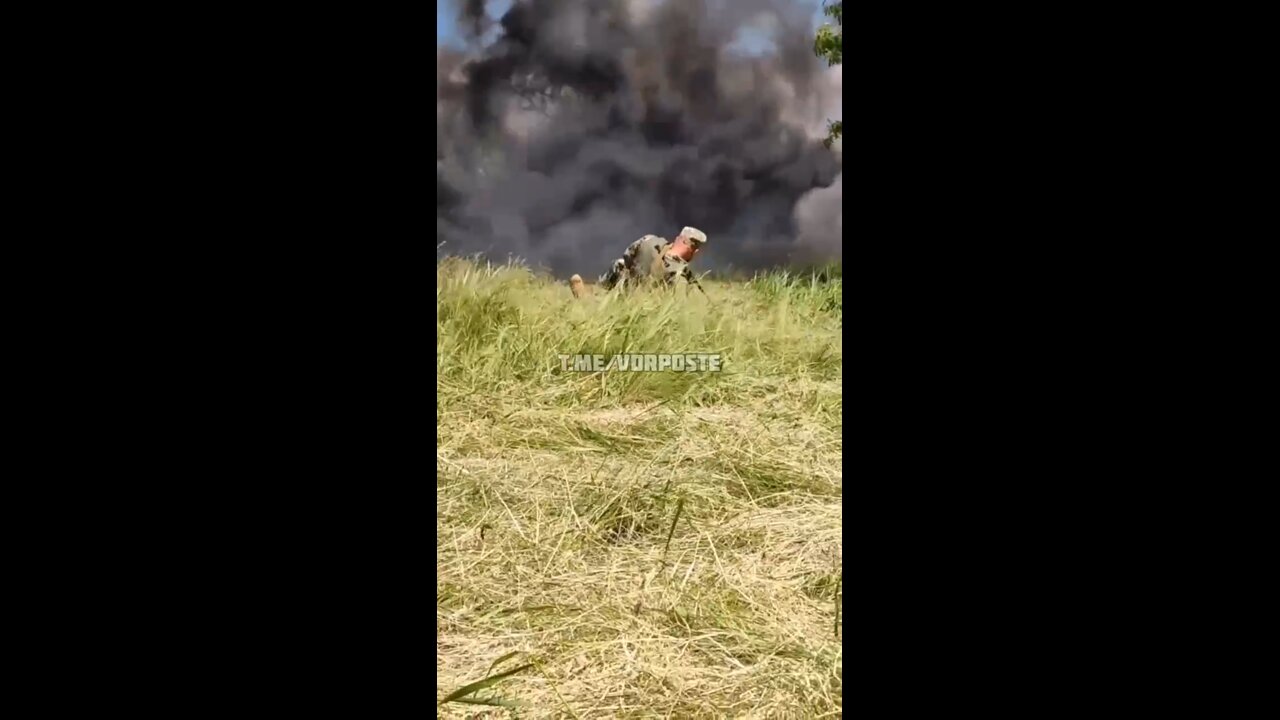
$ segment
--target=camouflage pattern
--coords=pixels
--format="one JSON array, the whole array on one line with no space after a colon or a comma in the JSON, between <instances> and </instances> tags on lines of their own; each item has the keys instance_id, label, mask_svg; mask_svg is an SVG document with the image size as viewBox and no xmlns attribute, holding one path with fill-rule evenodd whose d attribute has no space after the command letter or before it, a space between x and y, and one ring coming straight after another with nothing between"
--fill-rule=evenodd
<instances>
[{"instance_id":1,"label":"camouflage pattern","mask_svg":"<svg viewBox=\"0 0 1280 720\"><path fill-rule=\"evenodd\" d=\"M606 291L618 287L625 290L640 286L651 286L658 285L671 286L696 284L691 271L689 261L706 240L705 234L695 228L685 227L675 241L669 243L663 238L653 235L646 235L629 245L622 257L614 261L609 272L600 277L600 284Z\"/></svg>"}]
</instances>

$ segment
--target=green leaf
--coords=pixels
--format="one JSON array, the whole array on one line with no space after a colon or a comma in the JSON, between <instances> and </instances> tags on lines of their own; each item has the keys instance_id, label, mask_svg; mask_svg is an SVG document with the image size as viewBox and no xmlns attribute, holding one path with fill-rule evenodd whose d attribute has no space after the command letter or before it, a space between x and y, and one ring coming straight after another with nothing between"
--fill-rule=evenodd
<instances>
[{"instance_id":1,"label":"green leaf","mask_svg":"<svg viewBox=\"0 0 1280 720\"><path fill-rule=\"evenodd\" d=\"M512 708L520 707L526 704L519 701L498 697L488 697L490 698L474 699L462 698L456 699L452 702L477 705L496 706Z\"/></svg>"},{"instance_id":2,"label":"green leaf","mask_svg":"<svg viewBox=\"0 0 1280 720\"><path fill-rule=\"evenodd\" d=\"M533 663L528 663L504 672L490 676L457 689L439 701L438 705L457 700L491 686L505 678L533 667Z\"/></svg>"},{"instance_id":3,"label":"green leaf","mask_svg":"<svg viewBox=\"0 0 1280 720\"><path fill-rule=\"evenodd\" d=\"M489 669L486 673L486 677L488 677L498 665L522 653L519 651L512 651L500 657L492 663Z\"/></svg>"},{"instance_id":4,"label":"green leaf","mask_svg":"<svg viewBox=\"0 0 1280 720\"><path fill-rule=\"evenodd\" d=\"M829 133L828 137L823 143L829 148L834 142L834 141L842 136L842 121L837 121L829 123Z\"/></svg>"},{"instance_id":5,"label":"green leaf","mask_svg":"<svg viewBox=\"0 0 1280 720\"><path fill-rule=\"evenodd\" d=\"M830 67L842 63L843 38L842 33L842 2L836 2L823 8L824 14L834 19L836 26L825 24L817 30L814 42L814 51L817 56L827 60Z\"/></svg>"}]
</instances>

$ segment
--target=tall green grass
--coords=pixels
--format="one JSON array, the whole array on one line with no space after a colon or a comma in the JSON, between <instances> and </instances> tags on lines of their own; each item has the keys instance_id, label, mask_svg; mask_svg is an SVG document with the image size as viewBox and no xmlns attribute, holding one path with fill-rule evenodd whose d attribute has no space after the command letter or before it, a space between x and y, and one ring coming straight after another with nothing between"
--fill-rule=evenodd
<instances>
[{"instance_id":1,"label":"tall green grass","mask_svg":"<svg viewBox=\"0 0 1280 720\"><path fill-rule=\"evenodd\" d=\"M680 290L639 291L631 294L602 294L575 300L567 285L518 265L493 265L452 257L437 265L437 376L458 392L510 390L521 386L556 395L564 402L620 403L651 400L721 402L771 392L771 384L760 379L828 379L839 376L843 356L840 342L842 279L814 272L808 275L780 272L757 276L746 282L708 280L703 283L708 295ZM723 373L609 373L592 384L581 374L562 379L560 354L719 353L723 359Z\"/></svg>"}]
</instances>

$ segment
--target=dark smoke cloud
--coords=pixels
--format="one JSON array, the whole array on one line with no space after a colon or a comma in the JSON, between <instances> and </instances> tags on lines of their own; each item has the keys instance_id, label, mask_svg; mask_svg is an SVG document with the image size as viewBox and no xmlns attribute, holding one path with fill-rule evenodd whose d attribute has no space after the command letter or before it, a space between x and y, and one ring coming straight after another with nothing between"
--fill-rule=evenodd
<instances>
[{"instance_id":1,"label":"dark smoke cloud","mask_svg":"<svg viewBox=\"0 0 1280 720\"><path fill-rule=\"evenodd\" d=\"M633 240L649 232L671 238L685 225L697 226L709 235L704 266L760 267L840 258L840 155L822 146L819 135L839 102L838 68L830 69L812 53L812 3L766 0L517 0L499 22L496 40L481 47L478 38L490 28L482 0L463 0L458 13L461 36L470 40L471 53L437 48L437 233L452 253L482 252L497 260L512 254L562 273L598 274ZM747 28L772 30L776 51L755 59L729 49Z\"/></svg>"},{"instance_id":2,"label":"dark smoke cloud","mask_svg":"<svg viewBox=\"0 0 1280 720\"><path fill-rule=\"evenodd\" d=\"M481 37L493 23L485 10L486 0L462 0L459 16L459 28L464 31L466 37L473 40Z\"/></svg>"}]
</instances>

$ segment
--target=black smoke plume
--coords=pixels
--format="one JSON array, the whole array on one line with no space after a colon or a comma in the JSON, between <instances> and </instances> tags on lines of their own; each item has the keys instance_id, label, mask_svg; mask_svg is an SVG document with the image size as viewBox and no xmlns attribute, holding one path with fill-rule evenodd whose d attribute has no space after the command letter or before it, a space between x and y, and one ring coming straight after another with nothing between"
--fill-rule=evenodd
<instances>
[{"instance_id":1,"label":"black smoke plume","mask_svg":"<svg viewBox=\"0 0 1280 720\"><path fill-rule=\"evenodd\" d=\"M840 154L820 143L826 120L839 117L839 68L830 69L812 53L814 1L761 0L517 0L493 28L482 0L459 0L458 27L470 50L437 49L437 237L452 254L482 253L495 260L512 254L561 273L599 274L633 240L649 232L672 239L684 225L699 227L710 236L702 267L754 268L841 259ZM743 32L772 33L773 50L755 58L733 48Z\"/></svg>"}]
</instances>

